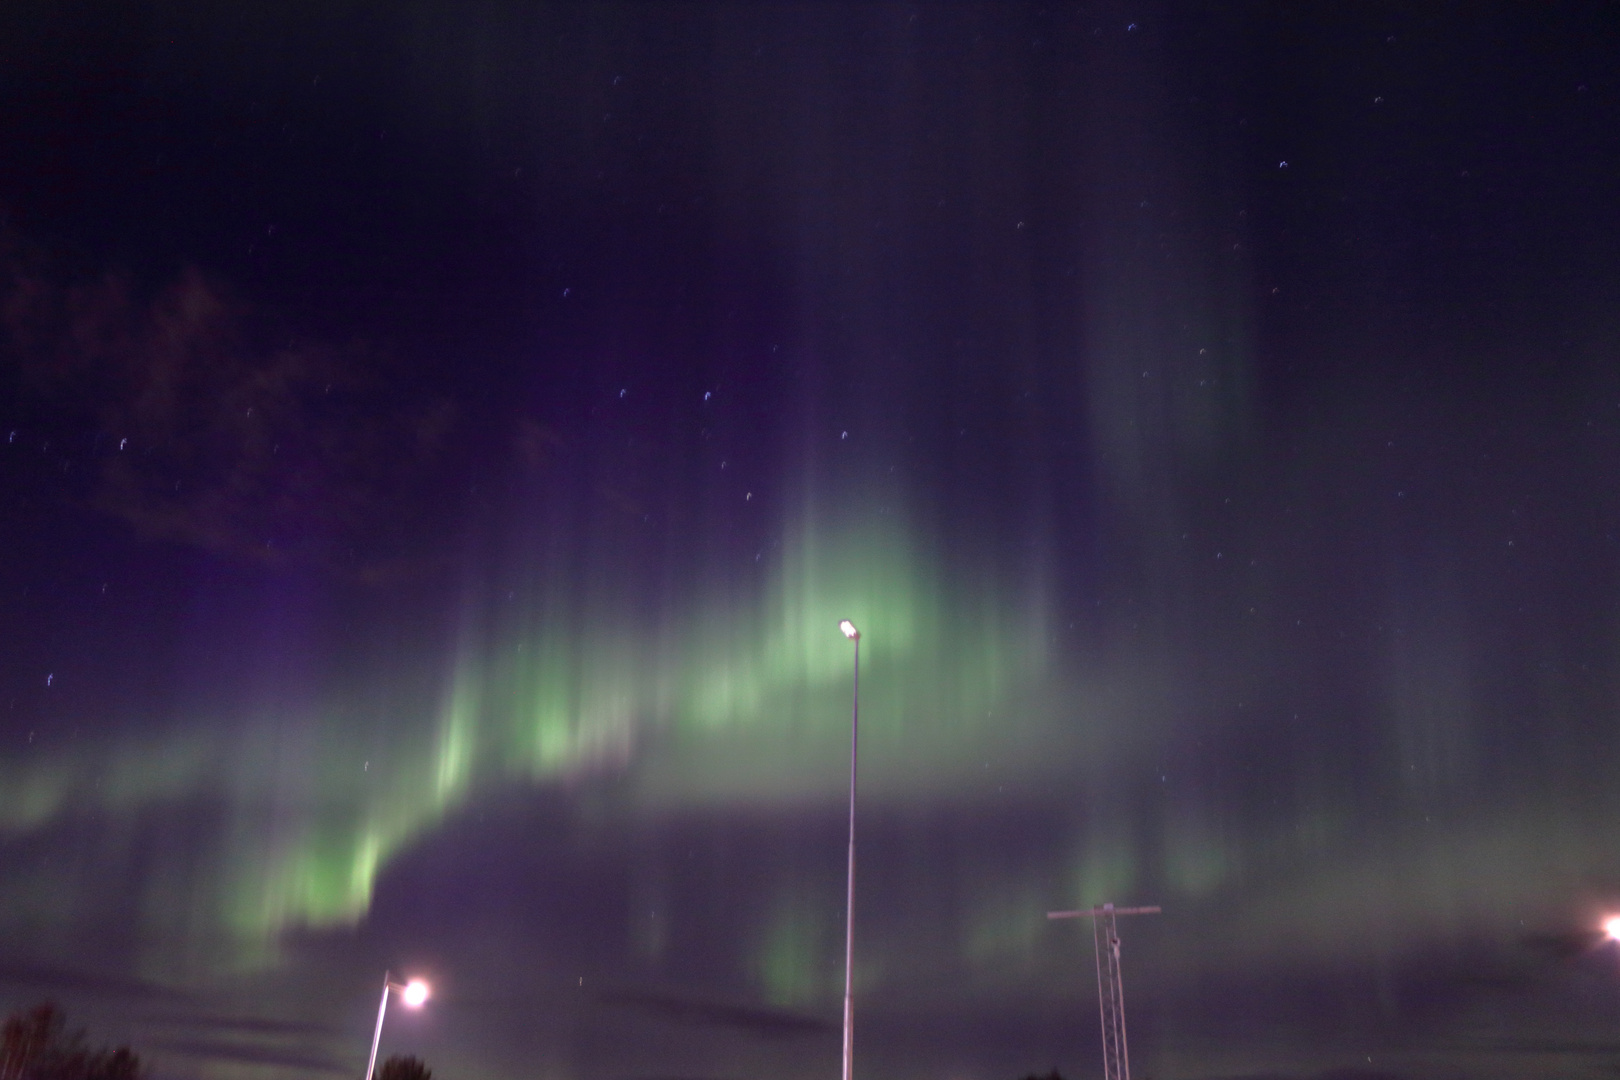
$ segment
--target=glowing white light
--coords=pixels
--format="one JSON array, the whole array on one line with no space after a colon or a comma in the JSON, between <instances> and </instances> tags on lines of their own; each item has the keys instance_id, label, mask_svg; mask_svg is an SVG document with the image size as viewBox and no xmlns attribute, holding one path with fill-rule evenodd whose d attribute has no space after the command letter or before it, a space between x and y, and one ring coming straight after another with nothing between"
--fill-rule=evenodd
<instances>
[{"instance_id":1,"label":"glowing white light","mask_svg":"<svg viewBox=\"0 0 1620 1080\"><path fill-rule=\"evenodd\" d=\"M402 998L405 1005L414 1008L419 1007L428 999L430 991L427 983L419 979L412 979L402 989Z\"/></svg>"},{"instance_id":2,"label":"glowing white light","mask_svg":"<svg viewBox=\"0 0 1620 1080\"><path fill-rule=\"evenodd\" d=\"M1605 935L1609 938L1615 940L1620 940L1620 915L1607 917L1602 924Z\"/></svg>"},{"instance_id":3,"label":"glowing white light","mask_svg":"<svg viewBox=\"0 0 1620 1080\"><path fill-rule=\"evenodd\" d=\"M859 632L851 621L847 620L840 621L839 628L845 637L851 640L858 640L860 636Z\"/></svg>"}]
</instances>

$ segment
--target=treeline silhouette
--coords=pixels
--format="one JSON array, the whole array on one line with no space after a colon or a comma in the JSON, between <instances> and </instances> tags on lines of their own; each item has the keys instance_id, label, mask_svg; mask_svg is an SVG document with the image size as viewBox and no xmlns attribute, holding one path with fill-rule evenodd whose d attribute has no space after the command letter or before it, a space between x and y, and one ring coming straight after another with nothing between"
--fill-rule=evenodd
<instances>
[{"instance_id":1,"label":"treeline silhouette","mask_svg":"<svg viewBox=\"0 0 1620 1080\"><path fill-rule=\"evenodd\" d=\"M68 1030L64 1012L54 1003L47 1002L11 1013L0 1027L0 1080L147 1080L147 1073L138 1056L128 1047L91 1047L83 1030ZM432 1080L432 1071L415 1056L392 1055L378 1067L375 1080Z\"/></svg>"},{"instance_id":2,"label":"treeline silhouette","mask_svg":"<svg viewBox=\"0 0 1620 1080\"><path fill-rule=\"evenodd\" d=\"M83 1030L67 1030L65 1015L54 1003L47 1002L11 1014L0 1028L0 1080L143 1080L144 1070L138 1057L127 1046L91 1048Z\"/></svg>"}]
</instances>

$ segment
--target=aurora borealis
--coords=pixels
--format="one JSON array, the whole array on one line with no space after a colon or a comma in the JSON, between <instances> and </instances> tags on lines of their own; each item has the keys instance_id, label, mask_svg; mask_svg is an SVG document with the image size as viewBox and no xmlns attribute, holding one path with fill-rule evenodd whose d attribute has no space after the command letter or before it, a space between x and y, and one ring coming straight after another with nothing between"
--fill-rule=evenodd
<instances>
[{"instance_id":1,"label":"aurora borealis","mask_svg":"<svg viewBox=\"0 0 1620 1080\"><path fill-rule=\"evenodd\" d=\"M1122 926L1133 1065L1139 1078L1601 1076L1620 1064L1620 952L1595 934L1620 880L1620 19L1611 3L1535 7L1068 4L114 4L8 4L0 31L0 1006L54 997L100 1037L130 1042L162 1079L239 1080L361 1073L383 970L434 980L426 1009L390 1012L383 1050L421 1054L443 1080L830 1077L838 1070L851 656L839 619L862 628L855 1074L988 1080L1100 1073L1090 941L1044 913L1112 901L1165 908Z\"/></svg>"}]
</instances>

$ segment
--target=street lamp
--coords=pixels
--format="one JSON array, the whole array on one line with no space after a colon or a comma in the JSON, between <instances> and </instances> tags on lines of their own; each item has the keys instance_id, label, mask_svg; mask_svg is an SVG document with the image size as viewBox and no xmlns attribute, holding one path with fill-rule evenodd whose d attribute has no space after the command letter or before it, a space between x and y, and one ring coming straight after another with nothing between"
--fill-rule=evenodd
<instances>
[{"instance_id":1,"label":"street lamp","mask_svg":"<svg viewBox=\"0 0 1620 1080\"><path fill-rule=\"evenodd\" d=\"M427 983L420 979L412 979L403 984L392 982L391 973L385 971L385 978L366 1074L366 1080L372 1080L378 1048L390 991L399 991L404 1003L409 1008L419 1008L429 997L430 989Z\"/></svg>"},{"instance_id":2,"label":"street lamp","mask_svg":"<svg viewBox=\"0 0 1620 1080\"><path fill-rule=\"evenodd\" d=\"M1620 941L1620 915L1617 915L1608 917L1604 920L1602 926L1604 934L1608 939L1613 940Z\"/></svg>"},{"instance_id":3,"label":"street lamp","mask_svg":"<svg viewBox=\"0 0 1620 1080\"><path fill-rule=\"evenodd\" d=\"M856 773L858 738L858 705L859 649L860 633L850 620L840 621L839 627L844 636L854 643L853 689L849 797L849 832L846 909L846 961L843 1018L843 1051L842 1080L852 1080L852 989L853 921L855 860L855 823Z\"/></svg>"}]
</instances>

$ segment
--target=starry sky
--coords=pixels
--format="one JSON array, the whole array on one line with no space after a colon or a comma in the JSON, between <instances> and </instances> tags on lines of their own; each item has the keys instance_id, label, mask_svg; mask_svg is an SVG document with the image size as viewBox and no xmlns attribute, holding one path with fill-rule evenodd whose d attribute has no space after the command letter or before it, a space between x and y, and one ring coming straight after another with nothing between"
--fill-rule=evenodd
<instances>
[{"instance_id":1,"label":"starry sky","mask_svg":"<svg viewBox=\"0 0 1620 1080\"><path fill-rule=\"evenodd\" d=\"M838 1070L853 652L837 621L861 627L855 1074L865 1077L1013 1080L1032 1072L1101 1075L1094 965L1085 927L1044 913L1108 902L1164 907L1121 923L1134 1071L1152 1080L1598 1076L1620 1067L1620 954L1596 929L1620 894L1620 107L1620 8L1615 5L1001 3L597 4L15 1L0 16L0 1007L56 998L98 1038L130 1042L162 1080L359 1076L385 970L432 980L427 1007L389 1012L382 1052L420 1054L443 1080L798 1080Z\"/></svg>"}]
</instances>

